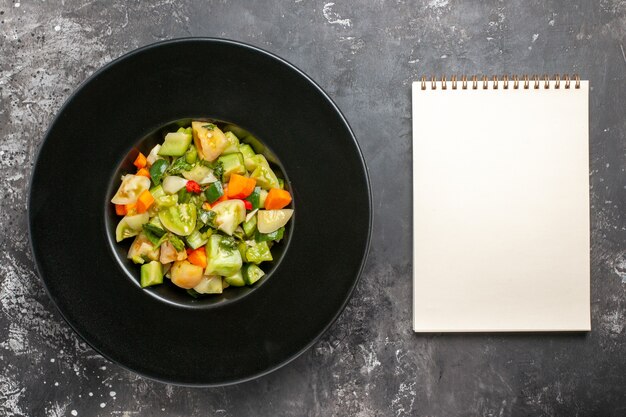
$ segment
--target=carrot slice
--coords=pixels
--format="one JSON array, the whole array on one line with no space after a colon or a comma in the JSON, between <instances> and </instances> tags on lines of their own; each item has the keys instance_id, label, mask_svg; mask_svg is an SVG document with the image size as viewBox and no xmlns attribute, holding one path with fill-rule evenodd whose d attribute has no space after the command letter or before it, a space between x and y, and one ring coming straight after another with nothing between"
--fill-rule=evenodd
<instances>
[{"instance_id":1,"label":"carrot slice","mask_svg":"<svg viewBox=\"0 0 626 417\"><path fill-rule=\"evenodd\" d=\"M199 266L206 269L207 263L207 258L204 245L194 250L188 250L188 255L187 260L191 263L195 265Z\"/></svg>"},{"instance_id":2,"label":"carrot slice","mask_svg":"<svg viewBox=\"0 0 626 417\"><path fill-rule=\"evenodd\" d=\"M136 174L136 175L143 176L150 178L150 174L148 170L145 168L140 168Z\"/></svg>"},{"instance_id":3,"label":"carrot slice","mask_svg":"<svg viewBox=\"0 0 626 417\"><path fill-rule=\"evenodd\" d=\"M238 174L232 174L229 181L228 186L228 190L226 194L228 198L235 199L242 199L250 195L253 191L256 184L256 180L251 178L246 177Z\"/></svg>"},{"instance_id":4,"label":"carrot slice","mask_svg":"<svg viewBox=\"0 0 626 417\"><path fill-rule=\"evenodd\" d=\"M141 169L145 167L147 164L147 158L140 152L139 154L133 163L137 168L137 169Z\"/></svg>"},{"instance_id":5,"label":"carrot slice","mask_svg":"<svg viewBox=\"0 0 626 417\"><path fill-rule=\"evenodd\" d=\"M127 204L123 207L125 207L126 214L132 214L130 215L136 214L136 208L137 204L135 203L129 203L131 204Z\"/></svg>"},{"instance_id":6,"label":"carrot slice","mask_svg":"<svg viewBox=\"0 0 626 417\"><path fill-rule=\"evenodd\" d=\"M145 190L139 195L136 205L137 203L137 212L141 214L142 213L146 212L150 206L154 203L154 199L149 190Z\"/></svg>"},{"instance_id":7,"label":"carrot slice","mask_svg":"<svg viewBox=\"0 0 626 417\"><path fill-rule=\"evenodd\" d=\"M127 213L126 205L116 204L115 207L116 214L120 216L125 216Z\"/></svg>"},{"instance_id":8,"label":"carrot slice","mask_svg":"<svg viewBox=\"0 0 626 417\"><path fill-rule=\"evenodd\" d=\"M265 201L265 210L276 210L281 209L287 206L292 201L292 197L288 191L276 188L272 188L269 192Z\"/></svg>"}]
</instances>

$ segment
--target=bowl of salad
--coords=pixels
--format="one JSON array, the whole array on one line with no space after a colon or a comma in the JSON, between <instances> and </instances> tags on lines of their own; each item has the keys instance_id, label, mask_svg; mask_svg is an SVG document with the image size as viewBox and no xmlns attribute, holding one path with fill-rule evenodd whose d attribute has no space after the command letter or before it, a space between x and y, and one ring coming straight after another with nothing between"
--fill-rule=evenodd
<instances>
[{"instance_id":1,"label":"bowl of salad","mask_svg":"<svg viewBox=\"0 0 626 417\"><path fill-rule=\"evenodd\" d=\"M157 297L184 306L213 305L236 299L259 287L275 268L284 252L289 235L288 228L294 213L291 187L275 155L257 138L239 126L214 120L197 120L187 119L168 124L144 138L122 163L113 178L113 193L107 216L110 234L118 260L131 280Z\"/></svg>"},{"instance_id":2,"label":"bowl of salad","mask_svg":"<svg viewBox=\"0 0 626 417\"><path fill-rule=\"evenodd\" d=\"M28 210L30 242L39 274L48 294L66 321L85 342L106 358L140 375L174 384L208 386L227 385L259 377L291 361L317 341L339 316L351 295L365 263L371 235L371 197L366 167L354 134L338 107L314 81L287 61L257 47L223 39L189 38L156 43L131 52L99 69L74 92L51 123L40 148L31 179Z\"/></svg>"}]
</instances>

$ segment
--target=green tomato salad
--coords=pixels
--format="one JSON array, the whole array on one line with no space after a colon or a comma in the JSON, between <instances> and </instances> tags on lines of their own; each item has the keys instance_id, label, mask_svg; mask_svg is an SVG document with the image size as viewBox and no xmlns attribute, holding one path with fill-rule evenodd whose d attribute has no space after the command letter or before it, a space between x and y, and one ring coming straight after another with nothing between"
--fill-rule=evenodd
<instances>
[{"instance_id":1,"label":"green tomato salad","mask_svg":"<svg viewBox=\"0 0 626 417\"><path fill-rule=\"evenodd\" d=\"M263 154L255 152L256 139L234 125L225 125L204 121L192 121L190 125L166 134L163 143L155 145L146 155L139 152L133 163L137 171L122 176L120 186L111 200L117 215L122 217L116 228L116 242L134 238L126 257L136 264L140 264L140 283L143 288L163 284L165 278L195 297L205 294L219 294L229 286L239 287L253 284L265 275L261 263L273 261L272 247L283 239L285 228L293 214L291 193L287 190L279 170L273 168Z\"/></svg>"}]
</instances>

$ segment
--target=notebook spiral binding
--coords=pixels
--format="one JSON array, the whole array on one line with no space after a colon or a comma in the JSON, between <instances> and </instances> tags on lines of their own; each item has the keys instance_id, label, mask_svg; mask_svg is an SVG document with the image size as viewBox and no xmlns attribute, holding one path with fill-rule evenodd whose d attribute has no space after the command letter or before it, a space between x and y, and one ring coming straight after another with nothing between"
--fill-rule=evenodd
<instances>
[{"instance_id":1,"label":"notebook spiral binding","mask_svg":"<svg viewBox=\"0 0 626 417\"><path fill-rule=\"evenodd\" d=\"M476 90L481 87L488 90L490 86L489 81L491 81L491 89L499 89L500 81L503 89L521 89L519 88L527 89L531 88L540 89L542 84L544 89L550 89L550 81L555 81L552 88L560 89L562 84L565 89L570 89L572 80L576 89L580 89L580 77L577 73L571 76L568 74L561 75L555 74L552 79L546 74L541 77L535 74L530 76L525 74L521 76L515 75L510 76L506 75L499 77L495 75L490 78L486 76L479 77L475 75L470 77L462 75L460 81L456 75L451 76L449 82L445 75L438 79L433 76L428 80L426 76L421 76L421 89L426 91L428 83L433 90L437 89L437 82L441 81L441 89L445 90L449 87L454 90L458 89L458 84L461 84L461 89L465 90L469 88Z\"/></svg>"}]
</instances>

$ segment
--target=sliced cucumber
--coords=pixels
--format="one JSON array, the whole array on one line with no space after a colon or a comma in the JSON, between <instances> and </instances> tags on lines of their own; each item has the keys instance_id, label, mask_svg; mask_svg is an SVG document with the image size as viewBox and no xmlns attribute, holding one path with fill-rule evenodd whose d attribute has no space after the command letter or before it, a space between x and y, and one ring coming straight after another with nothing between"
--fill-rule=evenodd
<instances>
[{"instance_id":1,"label":"sliced cucumber","mask_svg":"<svg viewBox=\"0 0 626 417\"><path fill-rule=\"evenodd\" d=\"M265 202L269 192L266 190L261 189L259 195L259 208L264 208L265 206Z\"/></svg>"},{"instance_id":2,"label":"sliced cucumber","mask_svg":"<svg viewBox=\"0 0 626 417\"><path fill-rule=\"evenodd\" d=\"M246 264L242 269L242 273L244 281L248 285L252 285L265 275L264 271L261 268L254 264Z\"/></svg>"},{"instance_id":3,"label":"sliced cucumber","mask_svg":"<svg viewBox=\"0 0 626 417\"><path fill-rule=\"evenodd\" d=\"M258 165L254 170L250 176L250 178L255 179L257 184L262 188L268 190L272 188L280 188L280 184L275 174L271 168L267 165Z\"/></svg>"},{"instance_id":4,"label":"sliced cucumber","mask_svg":"<svg viewBox=\"0 0 626 417\"><path fill-rule=\"evenodd\" d=\"M246 168L245 168L243 155L240 152L230 154L221 156L218 158L218 162L222 163L223 169L223 181L227 182L232 174L239 174L243 175L246 174Z\"/></svg>"},{"instance_id":5,"label":"sliced cucumber","mask_svg":"<svg viewBox=\"0 0 626 417\"><path fill-rule=\"evenodd\" d=\"M217 182L213 182L205 191L204 194L207 200L210 204L212 204L225 194L224 193L223 187L220 181L215 181Z\"/></svg>"},{"instance_id":6,"label":"sliced cucumber","mask_svg":"<svg viewBox=\"0 0 626 417\"><path fill-rule=\"evenodd\" d=\"M254 157L256 155L254 151L250 145L248 144L240 144L239 147L239 152L243 154L244 160Z\"/></svg>"},{"instance_id":7,"label":"sliced cucumber","mask_svg":"<svg viewBox=\"0 0 626 417\"><path fill-rule=\"evenodd\" d=\"M148 263L141 266L141 287L143 288L154 285L163 284L163 275L162 266L160 262L156 261L152 261Z\"/></svg>"},{"instance_id":8,"label":"sliced cucumber","mask_svg":"<svg viewBox=\"0 0 626 417\"><path fill-rule=\"evenodd\" d=\"M245 283L242 272L241 270L239 271L233 275L224 278L225 282L226 282L230 285L237 287L240 287L245 286L246 283Z\"/></svg>"},{"instance_id":9,"label":"sliced cucumber","mask_svg":"<svg viewBox=\"0 0 626 417\"><path fill-rule=\"evenodd\" d=\"M254 246L248 248L246 252L246 261L257 264L261 263L265 261L272 261L273 259L268 243L269 242L263 241L264 242L259 242Z\"/></svg>"},{"instance_id":10,"label":"sliced cucumber","mask_svg":"<svg viewBox=\"0 0 626 417\"><path fill-rule=\"evenodd\" d=\"M246 158L244 155L246 169L251 172L252 172L259 166L265 166L269 167L269 164L266 159L264 155L259 154L255 154L251 156ZM251 146L250 149L252 149Z\"/></svg>"},{"instance_id":11,"label":"sliced cucumber","mask_svg":"<svg viewBox=\"0 0 626 417\"><path fill-rule=\"evenodd\" d=\"M185 132L172 132L174 133L169 133L165 136L165 140L163 144L158 152L159 155L164 156L181 156L185 154L190 144L192 139L191 135Z\"/></svg>"},{"instance_id":12,"label":"sliced cucumber","mask_svg":"<svg viewBox=\"0 0 626 417\"><path fill-rule=\"evenodd\" d=\"M232 131L228 131L224 134L228 142L228 146L224 149L223 153L226 154L234 153L239 152L239 140Z\"/></svg>"},{"instance_id":13,"label":"sliced cucumber","mask_svg":"<svg viewBox=\"0 0 626 417\"><path fill-rule=\"evenodd\" d=\"M248 220L243 223L243 230L245 234L248 238L252 237L256 231L257 227L257 219L256 215L254 215Z\"/></svg>"}]
</instances>

